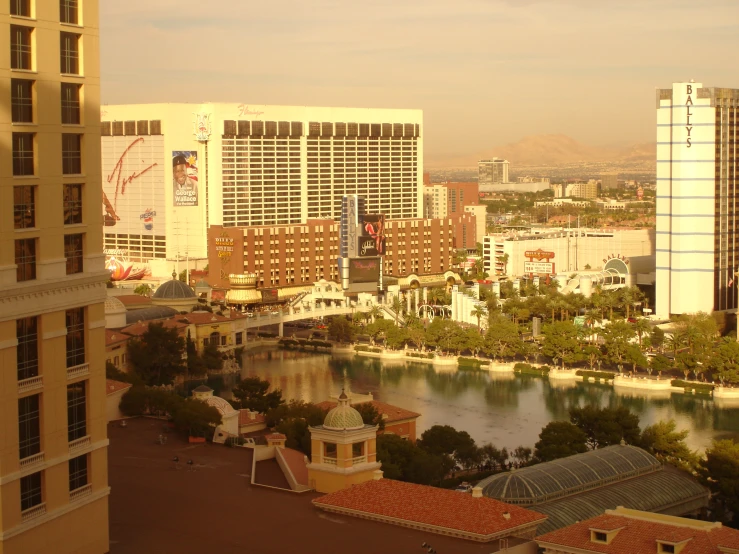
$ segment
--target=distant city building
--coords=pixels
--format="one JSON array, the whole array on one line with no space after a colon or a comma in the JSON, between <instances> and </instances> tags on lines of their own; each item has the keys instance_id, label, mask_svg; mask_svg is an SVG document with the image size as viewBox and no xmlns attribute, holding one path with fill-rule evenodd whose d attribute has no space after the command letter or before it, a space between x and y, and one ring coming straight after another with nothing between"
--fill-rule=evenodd
<instances>
[{"instance_id":1,"label":"distant city building","mask_svg":"<svg viewBox=\"0 0 739 554\"><path fill-rule=\"evenodd\" d=\"M518 177L517 182L522 184L525 183L543 183L550 184L550 178L546 177L535 177L525 176L523 177Z\"/></svg>"},{"instance_id":2,"label":"distant city building","mask_svg":"<svg viewBox=\"0 0 739 554\"><path fill-rule=\"evenodd\" d=\"M425 186L423 190L424 206L424 217L433 218L440 218L459 213L464 212L466 206L479 204L479 190L478 183L452 183L449 182Z\"/></svg>"},{"instance_id":3,"label":"distant city building","mask_svg":"<svg viewBox=\"0 0 739 554\"><path fill-rule=\"evenodd\" d=\"M207 230L210 225L234 227L305 224L308 220L325 219L340 220L342 195L359 194L366 199L368 212L385 214L388 219L422 218L423 148L421 110L401 110L231 104L218 103L190 104L175 103L107 106L101 107L103 188L111 204L104 234L105 249L123 251L130 261L148 262L154 273L165 277L172 268L171 260L207 258Z\"/></svg>"},{"instance_id":4,"label":"distant city building","mask_svg":"<svg viewBox=\"0 0 739 554\"><path fill-rule=\"evenodd\" d=\"M109 201L100 190L100 89L98 0L50 2L14 1L3 4L1 25L5 53L0 62L2 125L0 130L3 158L0 186L0 348L2 419L0 438L0 551L4 554L101 554L109 552L109 503L105 359L105 298L109 273L105 270L102 239L104 218L113 217ZM125 186L126 173L119 184Z\"/></svg>"},{"instance_id":5,"label":"distant city building","mask_svg":"<svg viewBox=\"0 0 739 554\"><path fill-rule=\"evenodd\" d=\"M618 173L612 172L614 173L605 173L601 174L601 188L603 191L610 190L615 190L620 188L618 178Z\"/></svg>"},{"instance_id":6,"label":"distant city building","mask_svg":"<svg viewBox=\"0 0 739 554\"><path fill-rule=\"evenodd\" d=\"M475 216L476 228L476 242L480 242L485 235L487 230L487 206L484 204L478 204L474 205L468 205L464 207L464 211Z\"/></svg>"},{"instance_id":7,"label":"distant city building","mask_svg":"<svg viewBox=\"0 0 739 554\"><path fill-rule=\"evenodd\" d=\"M581 182L562 184L551 184L550 187L554 192L555 198L567 198L571 197L582 198L590 200L597 198L599 195L599 186L597 181L592 179L585 183Z\"/></svg>"},{"instance_id":8,"label":"distant city building","mask_svg":"<svg viewBox=\"0 0 739 554\"><path fill-rule=\"evenodd\" d=\"M673 83L673 88L657 90L657 199L656 211L657 247L657 269L656 314L663 315L731 310L738 307L739 247L739 223L736 210L739 163L736 153L739 143L735 130L735 117L739 103L739 89L706 88L700 83Z\"/></svg>"},{"instance_id":9,"label":"distant city building","mask_svg":"<svg viewBox=\"0 0 739 554\"><path fill-rule=\"evenodd\" d=\"M478 182L480 186L484 186L505 183L509 183L509 161L497 157L496 158L478 161Z\"/></svg>"}]
</instances>

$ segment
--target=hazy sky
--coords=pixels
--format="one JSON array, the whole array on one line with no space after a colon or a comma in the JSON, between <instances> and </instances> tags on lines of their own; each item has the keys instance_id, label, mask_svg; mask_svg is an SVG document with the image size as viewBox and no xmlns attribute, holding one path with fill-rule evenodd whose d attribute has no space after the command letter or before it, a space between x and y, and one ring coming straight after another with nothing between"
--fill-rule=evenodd
<instances>
[{"instance_id":1,"label":"hazy sky","mask_svg":"<svg viewBox=\"0 0 739 554\"><path fill-rule=\"evenodd\" d=\"M691 78L708 86L739 87L736 57L739 50L739 0L422 0L374 0L362 3L351 0L128 0L124 2L101 1L102 102L107 103L179 102L217 101L262 104L419 108L424 110L426 156L475 153L534 134L562 133L593 146L653 141L655 133L655 89Z\"/></svg>"}]
</instances>

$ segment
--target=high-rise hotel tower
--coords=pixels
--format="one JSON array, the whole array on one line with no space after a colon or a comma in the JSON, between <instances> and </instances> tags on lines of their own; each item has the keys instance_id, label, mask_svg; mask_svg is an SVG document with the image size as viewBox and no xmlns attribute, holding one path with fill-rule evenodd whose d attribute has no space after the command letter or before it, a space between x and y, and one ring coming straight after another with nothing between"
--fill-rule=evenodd
<instances>
[{"instance_id":1,"label":"high-rise hotel tower","mask_svg":"<svg viewBox=\"0 0 739 554\"><path fill-rule=\"evenodd\" d=\"M108 501L104 330L107 275L102 251L101 176L98 0L11 0L0 5L0 39L4 53L0 60L0 345L0 554L103 553L108 551Z\"/></svg>"},{"instance_id":2,"label":"high-rise hotel tower","mask_svg":"<svg viewBox=\"0 0 739 554\"><path fill-rule=\"evenodd\" d=\"M704 87L701 83L683 82L657 91L657 150L656 299L655 314L664 315L729 310L737 308L739 280L739 192L738 188L739 136L737 129L739 106L739 90Z\"/></svg>"}]
</instances>

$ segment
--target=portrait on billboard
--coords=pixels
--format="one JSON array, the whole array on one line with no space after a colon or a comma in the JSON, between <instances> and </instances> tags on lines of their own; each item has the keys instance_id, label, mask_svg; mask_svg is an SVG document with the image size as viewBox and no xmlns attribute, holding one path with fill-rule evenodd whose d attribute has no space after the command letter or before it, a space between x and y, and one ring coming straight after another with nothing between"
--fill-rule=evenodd
<instances>
[{"instance_id":1,"label":"portrait on billboard","mask_svg":"<svg viewBox=\"0 0 739 554\"><path fill-rule=\"evenodd\" d=\"M361 218L360 230L361 234L358 244L358 250L357 255L361 257L371 256L370 257L385 255L385 218L384 214L363 214Z\"/></svg>"},{"instance_id":2,"label":"portrait on billboard","mask_svg":"<svg viewBox=\"0 0 739 554\"><path fill-rule=\"evenodd\" d=\"M379 257L359 259L349 259L349 283L376 283L379 281L381 269L381 264Z\"/></svg>"},{"instance_id":3,"label":"portrait on billboard","mask_svg":"<svg viewBox=\"0 0 739 554\"><path fill-rule=\"evenodd\" d=\"M173 190L174 206L179 207L198 206L198 184L197 151L173 151L172 161L173 175Z\"/></svg>"}]
</instances>

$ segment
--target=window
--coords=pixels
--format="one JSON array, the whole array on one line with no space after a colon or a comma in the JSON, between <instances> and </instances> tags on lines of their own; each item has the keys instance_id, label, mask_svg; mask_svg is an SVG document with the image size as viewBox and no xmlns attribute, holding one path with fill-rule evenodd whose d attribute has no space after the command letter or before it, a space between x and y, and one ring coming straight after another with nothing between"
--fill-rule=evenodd
<instances>
[{"instance_id":1,"label":"window","mask_svg":"<svg viewBox=\"0 0 739 554\"><path fill-rule=\"evenodd\" d=\"M75 24L79 24L78 13L78 4L77 0L60 0L60 22L64 23Z\"/></svg>"},{"instance_id":2,"label":"window","mask_svg":"<svg viewBox=\"0 0 739 554\"><path fill-rule=\"evenodd\" d=\"M24 459L39 453L41 451L40 444L40 395L36 394L18 400L19 428L19 458Z\"/></svg>"},{"instance_id":3,"label":"window","mask_svg":"<svg viewBox=\"0 0 739 554\"><path fill-rule=\"evenodd\" d=\"M12 123L33 123L33 105L32 98L34 81L21 79L11 79L11 89Z\"/></svg>"},{"instance_id":4,"label":"window","mask_svg":"<svg viewBox=\"0 0 739 554\"><path fill-rule=\"evenodd\" d=\"M17 266L16 276L18 282L36 279L36 239L21 239L15 241L15 262Z\"/></svg>"},{"instance_id":5,"label":"window","mask_svg":"<svg viewBox=\"0 0 739 554\"><path fill-rule=\"evenodd\" d=\"M66 274L69 275L83 272L83 234L64 235L64 249L66 260Z\"/></svg>"},{"instance_id":6,"label":"window","mask_svg":"<svg viewBox=\"0 0 739 554\"><path fill-rule=\"evenodd\" d=\"M324 457L332 458L336 458L337 456L337 444L335 443L330 443L326 442L325 444L324 442Z\"/></svg>"},{"instance_id":7,"label":"window","mask_svg":"<svg viewBox=\"0 0 739 554\"><path fill-rule=\"evenodd\" d=\"M592 541L595 542L606 543L608 542L608 538L606 532L594 531L592 533Z\"/></svg>"},{"instance_id":8,"label":"window","mask_svg":"<svg viewBox=\"0 0 739 554\"><path fill-rule=\"evenodd\" d=\"M14 198L14 229L27 229L35 227L35 186L17 186L13 188Z\"/></svg>"},{"instance_id":9,"label":"window","mask_svg":"<svg viewBox=\"0 0 739 554\"><path fill-rule=\"evenodd\" d=\"M67 368L69 368L85 363L85 341L84 308L74 308L66 311L66 321L67 333L66 340Z\"/></svg>"},{"instance_id":10,"label":"window","mask_svg":"<svg viewBox=\"0 0 739 554\"><path fill-rule=\"evenodd\" d=\"M10 0L10 11L11 15L26 17L31 17L31 9L30 0Z\"/></svg>"},{"instance_id":11,"label":"window","mask_svg":"<svg viewBox=\"0 0 739 554\"><path fill-rule=\"evenodd\" d=\"M82 174L81 161L81 139L82 135L78 134L62 134L62 150L63 174L67 175L72 174Z\"/></svg>"},{"instance_id":12,"label":"window","mask_svg":"<svg viewBox=\"0 0 739 554\"><path fill-rule=\"evenodd\" d=\"M61 106L62 124L80 124L80 91L81 85L70 83L61 83Z\"/></svg>"},{"instance_id":13,"label":"window","mask_svg":"<svg viewBox=\"0 0 739 554\"><path fill-rule=\"evenodd\" d=\"M32 28L20 26L11 25L11 43L10 47L11 53L11 68L15 69L32 70L31 47L31 38Z\"/></svg>"},{"instance_id":14,"label":"window","mask_svg":"<svg viewBox=\"0 0 739 554\"><path fill-rule=\"evenodd\" d=\"M67 386L68 410L68 441L71 442L86 436L86 400L85 381L84 381Z\"/></svg>"},{"instance_id":15,"label":"window","mask_svg":"<svg viewBox=\"0 0 739 554\"><path fill-rule=\"evenodd\" d=\"M360 442L356 443L352 443L352 456L355 457L359 457L364 455L364 442Z\"/></svg>"},{"instance_id":16,"label":"window","mask_svg":"<svg viewBox=\"0 0 739 554\"><path fill-rule=\"evenodd\" d=\"M34 175L34 133L12 133L13 153L13 176Z\"/></svg>"},{"instance_id":17,"label":"window","mask_svg":"<svg viewBox=\"0 0 739 554\"><path fill-rule=\"evenodd\" d=\"M80 35L72 33L61 32L60 35L60 72L63 74L72 74L76 75L80 74L79 67L79 43Z\"/></svg>"},{"instance_id":18,"label":"window","mask_svg":"<svg viewBox=\"0 0 739 554\"><path fill-rule=\"evenodd\" d=\"M83 455L69 460L69 488L70 492L80 488L88 484L88 464L87 455Z\"/></svg>"},{"instance_id":19,"label":"window","mask_svg":"<svg viewBox=\"0 0 739 554\"><path fill-rule=\"evenodd\" d=\"M659 547L657 551L661 554L675 554L676 550L675 545L661 542L658 542Z\"/></svg>"},{"instance_id":20,"label":"window","mask_svg":"<svg viewBox=\"0 0 739 554\"><path fill-rule=\"evenodd\" d=\"M82 223L82 185L78 184L71 184L69 185L64 185L63 196L64 225L78 224Z\"/></svg>"},{"instance_id":21,"label":"window","mask_svg":"<svg viewBox=\"0 0 739 554\"><path fill-rule=\"evenodd\" d=\"M33 377L38 375L38 317L29 317L20 319L16 321L16 336L18 343L16 348L17 352L17 377L19 381Z\"/></svg>"},{"instance_id":22,"label":"window","mask_svg":"<svg viewBox=\"0 0 739 554\"><path fill-rule=\"evenodd\" d=\"M20 479L21 490L21 511L25 511L42 503L42 484L41 471L27 476Z\"/></svg>"},{"instance_id":23,"label":"window","mask_svg":"<svg viewBox=\"0 0 739 554\"><path fill-rule=\"evenodd\" d=\"M243 342L243 333L241 332L237 332L235 336L235 344L237 345L241 345Z\"/></svg>"}]
</instances>

